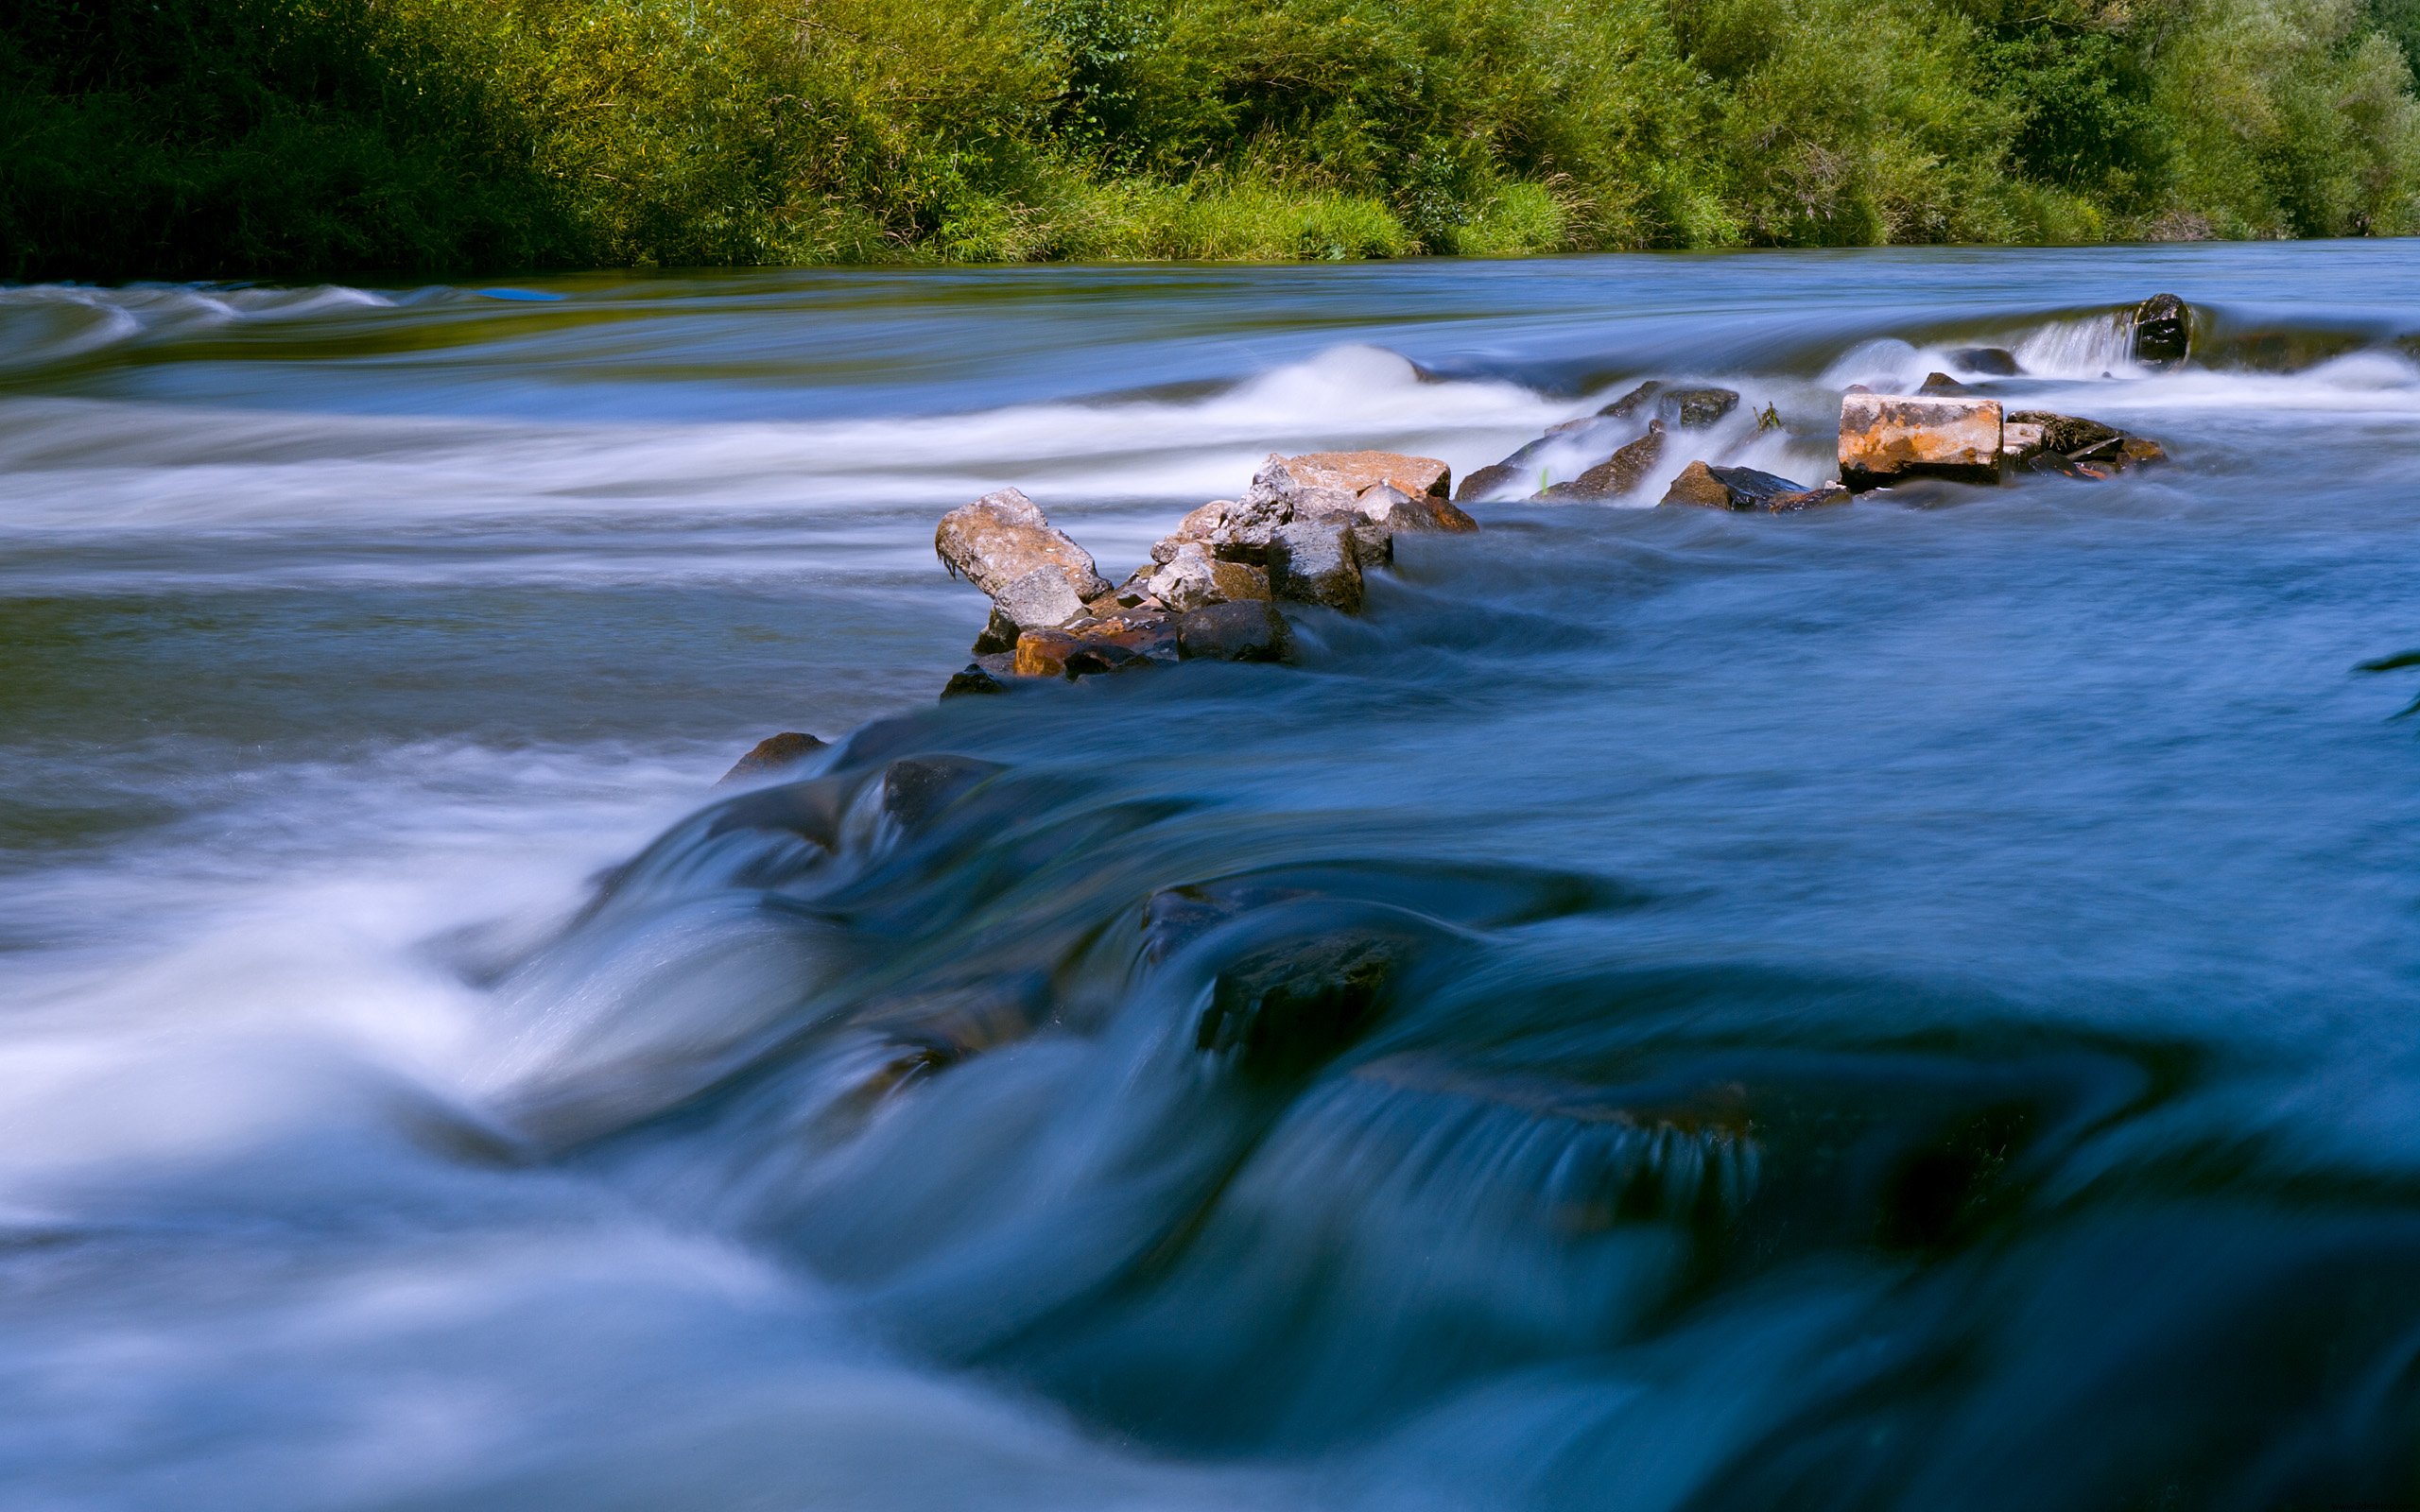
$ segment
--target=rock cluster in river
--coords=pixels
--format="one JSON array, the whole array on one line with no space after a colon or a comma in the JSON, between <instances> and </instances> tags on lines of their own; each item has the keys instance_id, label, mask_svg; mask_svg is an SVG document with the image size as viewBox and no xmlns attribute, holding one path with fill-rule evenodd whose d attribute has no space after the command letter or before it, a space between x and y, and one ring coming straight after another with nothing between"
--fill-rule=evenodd
<instances>
[{"instance_id":1,"label":"rock cluster in river","mask_svg":"<svg viewBox=\"0 0 2420 1512\"><path fill-rule=\"evenodd\" d=\"M1187 513L1124 581L1111 587L1089 554L1020 490L1005 488L945 514L934 534L943 565L985 592L994 608L968 665L950 679L942 696L1002 692L1023 679L1066 679L1198 661L1284 661L1292 642L1286 609L1314 607L1353 615L1362 609L1367 574L1390 564L1399 533L1475 533L1480 526L1450 495L1451 474L1444 461L1386 451L1270 455L1238 498L1209 502ZM1911 394L1884 394L1853 386L1841 400L1837 477L1810 484L1700 455L1673 476L1659 504L1780 514L1845 504L1860 491L1920 479L1998 485L2022 472L2094 479L2167 457L2159 444L2089 419L2039 410L2009 410L1983 390L1936 371ZM1541 478L1533 501L1602 501L1634 492L1692 433L1716 433L1744 403L1737 389L1651 380L1467 477L1458 497L1467 503L1525 483L1542 455L1601 441L1604 457L1564 484ZM2186 361L2194 340L2192 310L2174 296L2158 295L2127 313L2129 348L2140 365L2157 369ZM2002 348L1970 347L1949 355L1980 382L2023 375L2017 356ZM1757 434L1784 425L1775 405L1751 406Z\"/></svg>"},{"instance_id":2,"label":"rock cluster in river","mask_svg":"<svg viewBox=\"0 0 2420 1512\"><path fill-rule=\"evenodd\" d=\"M2167 457L2159 444L2091 420L2042 411L2007 410L1984 389L1934 371L1910 394L1882 394L1854 386L1842 399L1837 447L1839 476L1810 485L1701 454L1674 475L1659 504L1748 511L1790 512L1845 503L1858 491L1919 478L1997 485L2019 473L2048 472L2087 480ZM1677 386L1651 379L1594 413L1557 425L1502 460L1469 474L1458 498L1466 503L1505 495L1535 477L1531 502L1585 502L1627 497L1660 472L1686 433L1715 428L1738 409L1743 396L1728 387ZM2189 355L2194 336L2193 311L2174 295L2158 295L2121 314L2130 352L2139 365L2156 370L2176 366ZM2024 375L2019 358L2006 348L1968 347L1949 352L1952 362L1982 382ZM1542 459L1593 444L1605 447L1602 458L1565 482L1553 482L1537 472ZM1783 425L1775 406L1754 409L1758 433Z\"/></svg>"},{"instance_id":3,"label":"rock cluster in river","mask_svg":"<svg viewBox=\"0 0 2420 1512\"><path fill-rule=\"evenodd\" d=\"M949 680L942 696L1003 692L1020 679L1065 679L1161 666L1186 660L1275 661L1289 654L1291 635L1280 603L1359 613L1368 572L1392 562L1396 533L1466 534L1479 524L1449 501L1450 469L1439 459L1367 451L1269 457L1240 497L1201 505L1150 549L1150 559L1115 588L1099 577L1091 557L1019 490L1004 489L944 515L935 534L935 551L954 576L966 576L993 599L993 617L974 644L975 661Z\"/></svg>"}]
</instances>

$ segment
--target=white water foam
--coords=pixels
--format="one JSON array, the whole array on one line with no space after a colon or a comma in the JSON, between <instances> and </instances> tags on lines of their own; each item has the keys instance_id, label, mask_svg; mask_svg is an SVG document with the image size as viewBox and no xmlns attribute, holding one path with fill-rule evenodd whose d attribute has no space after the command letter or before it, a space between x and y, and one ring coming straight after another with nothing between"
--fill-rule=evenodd
<instances>
[{"instance_id":1,"label":"white water foam","mask_svg":"<svg viewBox=\"0 0 2420 1512\"><path fill-rule=\"evenodd\" d=\"M30 371L90 356L110 348L172 339L239 323L293 321L334 313L392 307L396 301L388 296L341 284L286 288L136 284L115 289L76 284L35 284L0 288L0 371Z\"/></svg>"}]
</instances>

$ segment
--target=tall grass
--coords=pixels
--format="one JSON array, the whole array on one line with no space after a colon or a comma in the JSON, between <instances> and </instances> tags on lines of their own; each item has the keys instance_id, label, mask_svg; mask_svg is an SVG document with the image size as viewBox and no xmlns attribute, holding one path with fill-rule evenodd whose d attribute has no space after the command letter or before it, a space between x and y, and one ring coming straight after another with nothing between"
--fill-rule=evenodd
<instances>
[{"instance_id":1,"label":"tall grass","mask_svg":"<svg viewBox=\"0 0 2420 1512\"><path fill-rule=\"evenodd\" d=\"M1338 258L1634 247L2402 233L2420 228L2420 116L2411 73L2420 0L21 0L0 10L0 277L230 276L580 266L1085 258Z\"/></svg>"}]
</instances>

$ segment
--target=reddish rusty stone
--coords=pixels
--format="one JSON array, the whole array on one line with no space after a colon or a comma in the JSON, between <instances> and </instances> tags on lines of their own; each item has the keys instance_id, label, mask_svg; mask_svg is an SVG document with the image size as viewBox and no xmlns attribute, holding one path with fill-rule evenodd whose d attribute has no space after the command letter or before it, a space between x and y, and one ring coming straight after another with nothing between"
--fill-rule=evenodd
<instances>
[{"instance_id":1,"label":"reddish rusty stone","mask_svg":"<svg viewBox=\"0 0 2420 1512\"><path fill-rule=\"evenodd\" d=\"M2001 407L1996 401L1954 398L1928 398L1852 393L1843 397L1839 444L1842 482L1856 490L1919 475L1973 482L1998 481L2003 427Z\"/></svg>"},{"instance_id":2,"label":"reddish rusty stone","mask_svg":"<svg viewBox=\"0 0 2420 1512\"><path fill-rule=\"evenodd\" d=\"M1015 676L1032 678L1066 677L1066 661L1082 646L1079 638L1063 630L1031 628L1019 635L1015 645L1011 671Z\"/></svg>"},{"instance_id":3,"label":"reddish rusty stone","mask_svg":"<svg viewBox=\"0 0 2420 1512\"><path fill-rule=\"evenodd\" d=\"M1412 498L1430 495L1443 499L1449 496L1451 477L1449 466L1442 460L1377 451L1307 454L1284 459L1285 468L1298 487L1307 490L1338 490L1356 495L1379 483L1390 484Z\"/></svg>"}]
</instances>

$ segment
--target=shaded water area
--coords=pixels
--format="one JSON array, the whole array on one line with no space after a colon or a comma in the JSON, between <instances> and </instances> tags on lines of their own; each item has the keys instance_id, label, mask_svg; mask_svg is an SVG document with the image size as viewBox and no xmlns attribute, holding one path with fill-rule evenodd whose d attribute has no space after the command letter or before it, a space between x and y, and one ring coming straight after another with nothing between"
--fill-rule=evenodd
<instances>
[{"instance_id":1,"label":"shaded water area","mask_svg":"<svg viewBox=\"0 0 2420 1512\"><path fill-rule=\"evenodd\" d=\"M1567 259L1533 263L568 278L519 290L0 289L0 1501L60 1508L2259 1508L2420 1502L2420 740L2394 715L2420 676L2352 669L2420 644L2420 256L2390 244ZM931 558L934 516L994 486L1022 486L1120 577L1184 507L1236 493L1265 453L1371 445L1480 467L1646 377L1727 382L1748 401L1704 445L1807 482L1823 476L1841 388L1908 386L1979 343L2019 353L1998 392L2159 438L2176 461L2105 482L1887 492L1798 518L1644 508L1688 450L1628 502L1478 505L1478 537L1404 538L1358 621L1304 612L1294 666L1193 666L935 704L984 609ZM2130 365L2106 312L2165 288L2204 311L2204 362L2154 376ZM794 782L715 790L735 755L778 729L841 741ZM1287 994L1303 961L1362 972L1360 994Z\"/></svg>"}]
</instances>

